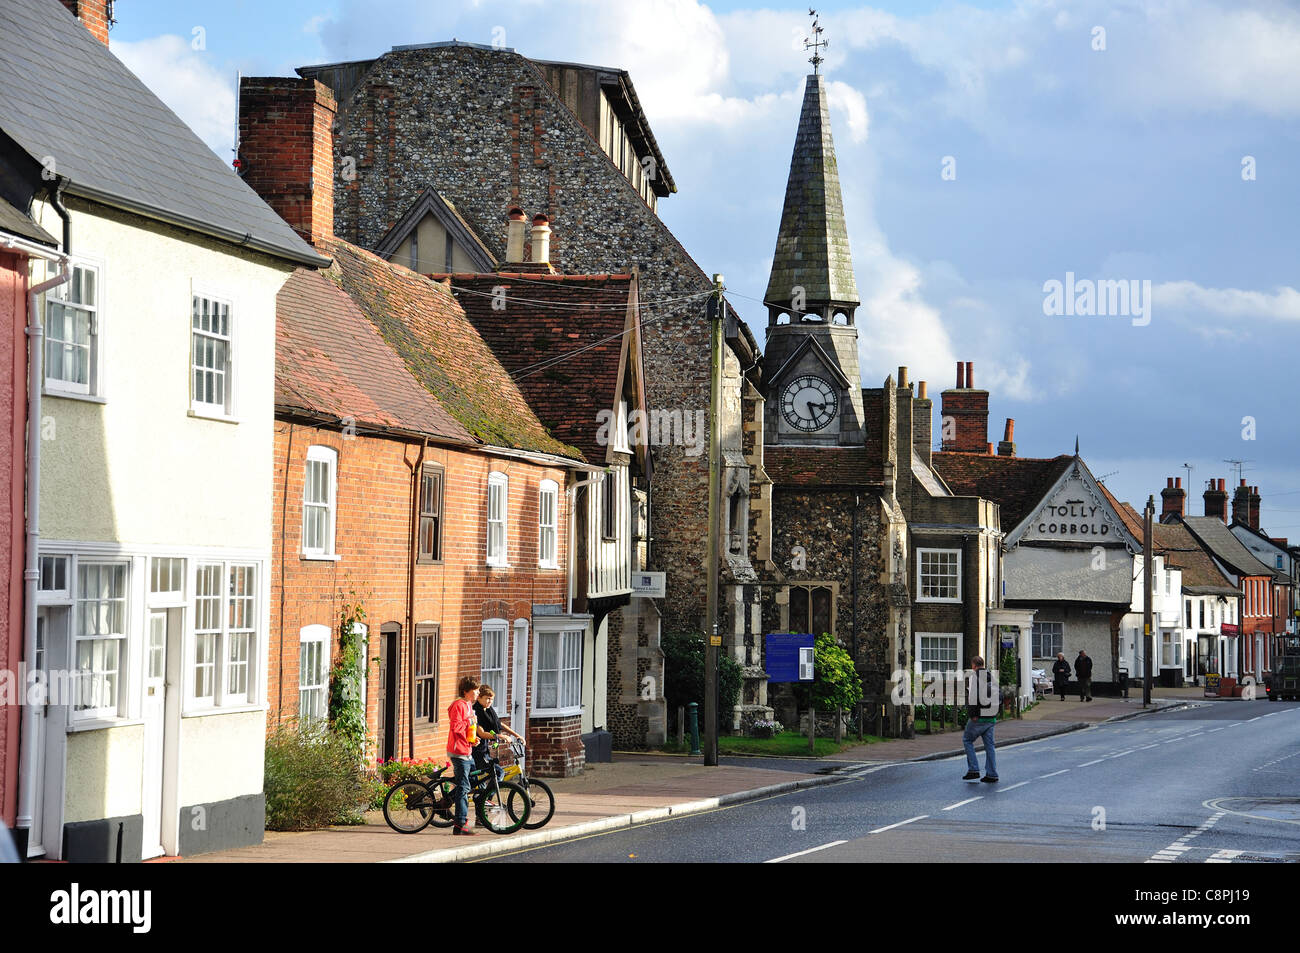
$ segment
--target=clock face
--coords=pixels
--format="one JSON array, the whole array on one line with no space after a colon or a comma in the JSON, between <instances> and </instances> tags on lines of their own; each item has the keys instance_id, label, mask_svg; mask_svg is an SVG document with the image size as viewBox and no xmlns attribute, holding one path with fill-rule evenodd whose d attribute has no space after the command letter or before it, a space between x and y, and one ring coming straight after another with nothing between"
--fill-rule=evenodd
<instances>
[{"instance_id":1,"label":"clock face","mask_svg":"<svg viewBox=\"0 0 1300 953\"><path fill-rule=\"evenodd\" d=\"M838 398L835 389L826 381L816 376L804 375L793 380L786 387L782 395L781 408L784 418L791 426L803 431L811 432L823 429L833 420L837 412Z\"/></svg>"}]
</instances>

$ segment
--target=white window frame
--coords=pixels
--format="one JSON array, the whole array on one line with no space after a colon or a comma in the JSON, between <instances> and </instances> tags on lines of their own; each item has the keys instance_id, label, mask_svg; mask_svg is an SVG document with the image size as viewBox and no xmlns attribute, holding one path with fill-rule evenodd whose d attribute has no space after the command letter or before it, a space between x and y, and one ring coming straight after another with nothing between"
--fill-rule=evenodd
<instances>
[{"instance_id":1,"label":"white window frame","mask_svg":"<svg viewBox=\"0 0 1300 953\"><path fill-rule=\"evenodd\" d=\"M1057 652L1064 652L1064 625L1063 621L1057 620L1035 620L1031 626L1054 626L1059 627L1061 640L1060 647L1048 654L1040 655L1033 652L1035 636L1031 627L1031 658L1055 659ZM1042 633L1041 627L1037 636L1039 640L1039 647L1041 647Z\"/></svg>"},{"instance_id":2,"label":"white window frame","mask_svg":"<svg viewBox=\"0 0 1300 953\"><path fill-rule=\"evenodd\" d=\"M188 361L188 375L190 395L190 415L232 422L236 421L237 405L236 401L238 361L236 356L238 343L237 328L237 310L232 299L196 285L191 290L191 300L187 309L189 334ZM219 369L223 375L225 387L225 399L223 403L211 403L200 399L195 384L195 371L210 372L217 369L197 365L196 340L197 336L226 341L226 365ZM201 299L228 307L228 326L224 335L198 329L194 325L195 303Z\"/></svg>"},{"instance_id":3,"label":"white window frame","mask_svg":"<svg viewBox=\"0 0 1300 953\"><path fill-rule=\"evenodd\" d=\"M508 532L509 478L504 472L492 471L489 475L488 483L486 520L486 564L491 567L508 567L509 536ZM494 496L499 497L495 508L493 500ZM494 542L494 535L499 535L499 539ZM494 509L497 515L493 517Z\"/></svg>"},{"instance_id":4,"label":"white window frame","mask_svg":"<svg viewBox=\"0 0 1300 953\"><path fill-rule=\"evenodd\" d=\"M483 621L481 631L482 633L479 682L489 684L495 691L498 704L494 706L499 714L503 711L508 713L507 700L508 702L507 682L509 671L509 641L510 625L506 619L494 618ZM499 665L488 669L489 641L499 642Z\"/></svg>"},{"instance_id":5,"label":"white window frame","mask_svg":"<svg viewBox=\"0 0 1300 953\"><path fill-rule=\"evenodd\" d=\"M73 304L67 301L71 280L46 292L42 311L45 333L42 358L44 392L49 395L102 401L104 394L103 369L104 339L104 264L100 260L78 256L70 260L69 265L74 269L80 269L94 274L95 300L91 305ZM50 345L50 310L53 305L62 305L88 312L90 316L88 370L89 381L83 384L49 376L48 349Z\"/></svg>"},{"instance_id":6,"label":"white window frame","mask_svg":"<svg viewBox=\"0 0 1300 953\"><path fill-rule=\"evenodd\" d=\"M261 625L262 574L266 569L259 560L220 560L190 559L192 586L192 629L186 634L189 647L185 668L185 696L188 713L246 707L255 703L259 696L261 670L257 663L262 658L264 634ZM211 569L218 570L218 589L215 597L218 627L199 627L202 620L199 600L213 600L213 596L200 590L200 574ZM248 604L245 619L252 624L232 626L232 583L237 572L251 574L247 591L237 596ZM247 635L246 657L234 664L245 668L245 683L243 692L230 690L232 661L230 653L237 640ZM212 666L210 693L199 695L196 683L199 664ZM210 661L199 662L200 638L210 638L212 648Z\"/></svg>"},{"instance_id":7,"label":"white window frame","mask_svg":"<svg viewBox=\"0 0 1300 953\"><path fill-rule=\"evenodd\" d=\"M962 553L961 549L933 548L917 548L916 553L916 576L917 594L916 598L917 602L959 604L962 600ZM955 579L956 595L951 597L947 596L926 596L925 591L925 579L927 575L924 571L925 556L935 554L956 556Z\"/></svg>"},{"instance_id":8,"label":"white window frame","mask_svg":"<svg viewBox=\"0 0 1300 953\"><path fill-rule=\"evenodd\" d=\"M546 479L540 482L539 493L539 568L558 569L558 533L559 487L557 481ZM549 523L547 520L548 502L549 500Z\"/></svg>"},{"instance_id":9,"label":"white window frame","mask_svg":"<svg viewBox=\"0 0 1300 953\"><path fill-rule=\"evenodd\" d=\"M962 646L963 634L959 632L928 632L916 631L915 636L915 644L914 667L917 674L923 675L928 672L936 671L953 672L960 672L962 664ZM925 639L937 639L951 642L953 649L953 669L939 669L932 667L927 668L923 663L923 644Z\"/></svg>"},{"instance_id":10,"label":"white window frame","mask_svg":"<svg viewBox=\"0 0 1300 953\"><path fill-rule=\"evenodd\" d=\"M582 657L586 631L569 620L561 625L547 625L540 616L534 619L533 658L534 666L531 716L536 717L558 717L582 714ZM540 703L550 672L555 672L556 705L544 708ZM556 645L555 668L542 669L543 644L553 639ZM576 685L576 691L570 691L569 697L562 697L565 687L564 673L575 673L577 677L568 679L568 685Z\"/></svg>"},{"instance_id":11,"label":"white window frame","mask_svg":"<svg viewBox=\"0 0 1300 953\"><path fill-rule=\"evenodd\" d=\"M329 702L329 676L331 668L332 631L328 625L318 623L305 626L300 629L299 676L298 680L299 696L298 717L300 726L305 727L310 724L323 723L328 720ZM320 681L304 684L303 648L308 645L315 646L319 652L320 668ZM308 691L319 694L319 710L319 716L306 717L303 708L304 694Z\"/></svg>"},{"instance_id":12,"label":"white window frame","mask_svg":"<svg viewBox=\"0 0 1300 953\"><path fill-rule=\"evenodd\" d=\"M83 691L99 691L97 681L86 687L80 674L77 679L77 704L71 705L73 723L121 719L132 687L130 676L132 605L133 601L131 563L129 559L95 558L77 560L71 569L76 575L72 593L73 601L72 616L70 621L71 651L70 668L78 672L87 671L94 674L95 667L83 671L80 665L80 648L83 643L90 643L93 658L95 642L117 642L116 693L114 704L83 708L79 706ZM112 601L122 601L122 632L103 635L82 635L83 606L90 600L83 598L80 576L82 569L92 568L124 568L122 593Z\"/></svg>"},{"instance_id":13,"label":"white window frame","mask_svg":"<svg viewBox=\"0 0 1300 953\"><path fill-rule=\"evenodd\" d=\"M311 445L308 450L303 467L301 554L302 559L329 560L339 560L336 548L338 465L338 450L322 445ZM307 497L310 484L309 476L313 463L327 466L326 500L322 503L318 501L308 501ZM325 512L324 546L308 546L307 518L310 508L318 510L323 507Z\"/></svg>"}]
</instances>

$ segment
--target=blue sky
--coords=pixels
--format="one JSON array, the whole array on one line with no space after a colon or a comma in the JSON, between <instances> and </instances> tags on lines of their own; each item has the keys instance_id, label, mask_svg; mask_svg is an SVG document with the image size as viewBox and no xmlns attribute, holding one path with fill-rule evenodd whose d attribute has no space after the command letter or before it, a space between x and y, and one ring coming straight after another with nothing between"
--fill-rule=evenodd
<instances>
[{"instance_id":1,"label":"blue sky","mask_svg":"<svg viewBox=\"0 0 1300 953\"><path fill-rule=\"evenodd\" d=\"M1120 498L1139 504L1191 462L1194 514L1205 478L1234 476L1225 459L1248 459L1246 479L1262 487L1264 527L1274 534L1300 539L1300 419L1295 412L1300 319L1296 210L1300 207L1300 12L1288 4L1178 0L1162 3L1025 0L1019 3L821 3L830 45L825 72L862 308L859 313L864 380L873 387L902 363L936 392L953 384L955 360L973 360L978 384L991 390L990 440L999 440L1004 417L1015 417L1019 454L1045 457L1071 450L1077 432L1086 460ZM224 157L229 158L236 72L285 75L304 63L371 57L394 45L450 39L503 43L531 56L628 68L680 191L660 203L661 215L706 270L724 272L736 306L763 336L759 298L765 290L807 64L799 46L808 7L686 0L477 0L188 4L119 0L112 48ZM1044 315L1044 283L1076 278L1149 281L1153 290L1149 324L1123 316ZM946 156L956 178L941 177Z\"/></svg>"}]
</instances>

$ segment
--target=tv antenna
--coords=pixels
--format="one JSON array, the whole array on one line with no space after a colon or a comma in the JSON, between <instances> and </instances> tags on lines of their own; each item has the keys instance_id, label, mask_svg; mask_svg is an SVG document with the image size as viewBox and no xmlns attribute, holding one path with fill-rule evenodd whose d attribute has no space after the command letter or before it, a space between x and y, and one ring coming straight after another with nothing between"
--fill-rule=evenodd
<instances>
[{"instance_id":1,"label":"tv antenna","mask_svg":"<svg viewBox=\"0 0 1300 953\"><path fill-rule=\"evenodd\" d=\"M1194 466L1188 463L1185 463L1181 465L1187 472L1187 482L1186 480L1187 491L1190 492L1192 488L1192 471L1194 470Z\"/></svg>"},{"instance_id":2,"label":"tv antenna","mask_svg":"<svg viewBox=\"0 0 1300 953\"><path fill-rule=\"evenodd\" d=\"M1245 464L1249 463L1254 461L1248 460L1226 459L1222 461L1227 463L1236 470L1236 481L1233 486L1240 485L1245 469Z\"/></svg>"},{"instance_id":3,"label":"tv antenna","mask_svg":"<svg viewBox=\"0 0 1300 953\"><path fill-rule=\"evenodd\" d=\"M821 39L825 29L820 26L817 11L809 7L809 15L812 19L812 36L805 38L804 44L805 50L810 49L814 50L813 56L808 61L814 65L814 74L818 74L820 65L825 61L820 52L829 46L829 41Z\"/></svg>"},{"instance_id":4,"label":"tv antenna","mask_svg":"<svg viewBox=\"0 0 1300 953\"><path fill-rule=\"evenodd\" d=\"M1116 475L1121 471L1111 471L1101 476L1096 478L1098 483L1103 483L1108 477Z\"/></svg>"}]
</instances>

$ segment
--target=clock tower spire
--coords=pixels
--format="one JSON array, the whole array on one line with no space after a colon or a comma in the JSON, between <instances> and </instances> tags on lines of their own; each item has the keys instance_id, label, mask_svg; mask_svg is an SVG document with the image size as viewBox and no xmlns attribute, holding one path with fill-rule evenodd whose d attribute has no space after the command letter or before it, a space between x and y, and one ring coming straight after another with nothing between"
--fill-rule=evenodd
<instances>
[{"instance_id":1,"label":"clock tower spire","mask_svg":"<svg viewBox=\"0 0 1300 953\"><path fill-rule=\"evenodd\" d=\"M814 73L807 76L769 283L765 296L768 319L763 375L769 386L765 426L769 443L838 446L863 444L863 415L855 314L860 302L854 274L831 129L824 76L820 73L823 29L814 17L813 33L807 45L814 50Z\"/></svg>"}]
</instances>

